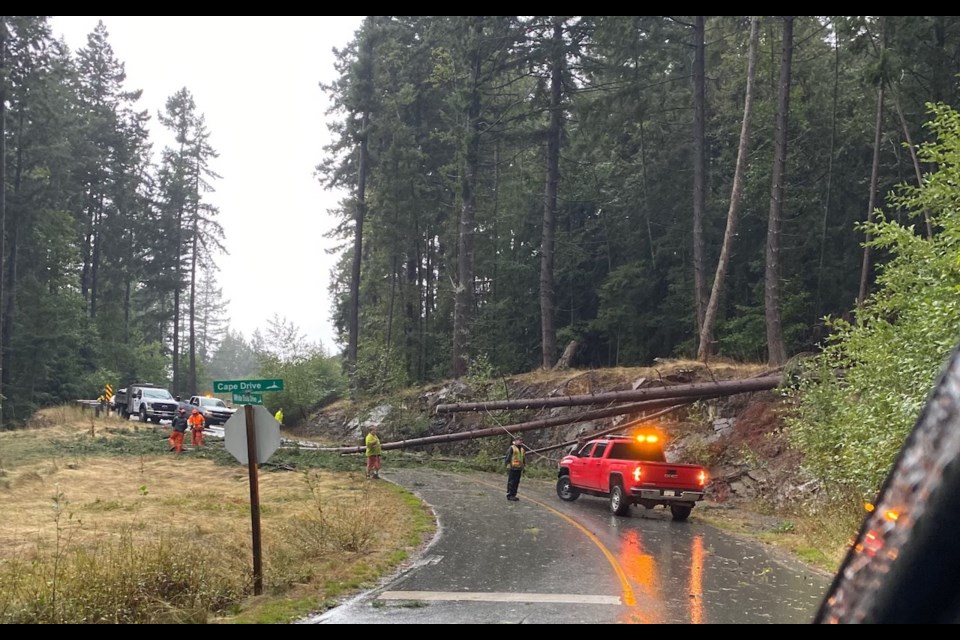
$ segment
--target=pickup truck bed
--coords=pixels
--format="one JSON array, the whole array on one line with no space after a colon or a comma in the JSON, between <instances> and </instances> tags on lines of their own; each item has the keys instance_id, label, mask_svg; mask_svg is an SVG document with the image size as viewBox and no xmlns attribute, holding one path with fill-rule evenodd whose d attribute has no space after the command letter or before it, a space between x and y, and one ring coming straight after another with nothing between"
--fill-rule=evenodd
<instances>
[{"instance_id":1,"label":"pickup truck bed","mask_svg":"<svg viewBox=\"0 0 960 640\"><path fill-rule=\"evenodd\" d=\"M660 506L670 509L673 519L679 521L686 520L696 503L702 499L708 476L705 469L699 465L682 463L668 463L665 458L662 436L647 432L629 436L609 436L592 440L560 461L558 469L557 494L563 501L573 501L583 494L603 497L609 499L611 512L619 516L627 516L631 505L639 505L649 509Z\"/></svg>"}]
</instances>

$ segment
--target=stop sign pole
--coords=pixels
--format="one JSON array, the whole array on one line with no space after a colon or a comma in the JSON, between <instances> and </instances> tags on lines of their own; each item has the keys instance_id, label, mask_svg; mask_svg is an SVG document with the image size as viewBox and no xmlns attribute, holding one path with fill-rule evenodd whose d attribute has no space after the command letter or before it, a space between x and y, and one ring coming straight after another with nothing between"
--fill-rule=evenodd
<instances>
[{"instance_id":1,"label":"stop sign pole","mask_svg":"<svg viewBox=\"0 0 960 640\"><path fill-rule=\"evenodd\" d=\"M243 411L237 411L224 425L224 435L225 447L240 463L248 466L250 491L254 572L254 593L259 596L262 592L262 564L258 465L266 462L281 444L279 424L266 408L260 404L248 404L243 407Z\"/></svg>"},{"instance_id":2,"label":"stop sign pole","mask_svg":"<svg viewBox=\"0 0 960 640\"><path fill-rule=\"evenodd\" d=\"M253 563L254 595L261 595L263 582L262 571L262 556L258 462L255 421L253 405L244 405L245 416L249 483L250 487L251 518L252 530Z\"/></svg>"}]
</instances>

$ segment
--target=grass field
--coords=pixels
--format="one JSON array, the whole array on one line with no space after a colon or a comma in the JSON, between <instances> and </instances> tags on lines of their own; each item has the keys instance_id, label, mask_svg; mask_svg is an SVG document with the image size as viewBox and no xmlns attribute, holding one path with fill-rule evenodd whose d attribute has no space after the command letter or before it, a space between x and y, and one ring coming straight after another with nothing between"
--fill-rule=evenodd
<instances>
[{"instance_id":1,"label":"grass field","mask_svg":"<svg viewBox=\"0 0 960 640\"><path fill-rule=\"evenodd\" d=\"M7 516L0 523L0 621L10 623L286 622L329 607L339 596L373 584L377 578L398 565L433 533L433 517L416 498L390 483L365 480L360 459L282 450L260 469L259 482L263 569L263 594L253 597L250 490L247 466L237 463L218 440L207 439L204 447L177 455L169 451L166 427L96 418L66 408L39 413L30 428L0 433L0 491Z\"/></svg>"}]
</instances>

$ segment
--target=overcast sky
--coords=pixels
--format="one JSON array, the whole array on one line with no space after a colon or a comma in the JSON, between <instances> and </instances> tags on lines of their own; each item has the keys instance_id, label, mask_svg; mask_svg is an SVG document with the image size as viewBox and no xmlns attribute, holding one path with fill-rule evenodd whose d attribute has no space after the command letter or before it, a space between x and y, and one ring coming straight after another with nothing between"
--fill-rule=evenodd
<instances>
[{"instance_id":1,"label":"overcast sky","mask_svg":"<svg viewBox=\"0 0 960 640\"><path fill-rule=\"evenodd\" d=\"M125 16L52 16L53 36L63 39L73 51L86 46L88 36L102 19L116 58L125 65L127 90L144 90L137 108L149 110L155 153L169 143L157 117L167 99L184 86L193 96L198 112L205 116L211 145L219 154L210 167L221 176L208 200L219 209L229 255L217 256L218 280L229 303L230 326L248 337L275 312L296 325L309 340L320 343L330 352L337 351L330 317L329 272L336 260L323 250L331 244L323 235L335 223L326 210L336 207L343 194L324 190L313 174L329 138L325 122L328 99L318 85L335 79L333 47L342 48L352 40L361 23L361 16L229 16L223 17Z\"/></svg>"}]
</instances>

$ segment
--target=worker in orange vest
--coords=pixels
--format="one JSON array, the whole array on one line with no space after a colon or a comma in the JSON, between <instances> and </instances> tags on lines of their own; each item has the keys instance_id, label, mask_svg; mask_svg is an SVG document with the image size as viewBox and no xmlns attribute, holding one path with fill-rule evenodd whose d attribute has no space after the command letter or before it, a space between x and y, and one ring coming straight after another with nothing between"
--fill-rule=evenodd
<instances>
[{"instance_id":1,"label":"worker in orange vest","mask_svg":"<svg viewBox=\"0 0 960 640\"><path fill-rule=\"evenodd\" d=\"M202 414L195 408L188 419L188 423L191 429L191 444L195 447L202 447L203 433L205 425L205 420Z\"/></svg>"}]
</instances>

